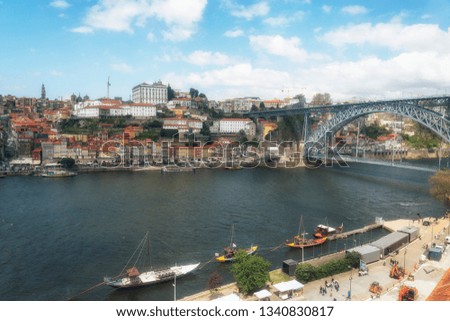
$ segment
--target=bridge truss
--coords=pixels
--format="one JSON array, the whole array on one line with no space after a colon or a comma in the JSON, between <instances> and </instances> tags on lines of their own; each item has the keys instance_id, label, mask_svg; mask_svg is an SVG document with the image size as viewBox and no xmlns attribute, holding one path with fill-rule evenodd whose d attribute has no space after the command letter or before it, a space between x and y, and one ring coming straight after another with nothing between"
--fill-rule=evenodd
<instances>
[{"instance_id":1,"label":"bridge truss","mask_svg":"<svg viewBox=\"0 0 450 321\"><path fill-rule=\"evenodd\" d=\"M307 140L310 141L322 141L327 133L334 133L347 124L363 116L374 113L387 113L398 114L412 119L420 123L433 131L442 138L448 142L450 142L450 120L444 115L427 108L417 105L410 101L400 101L392 101L368 103L360 105L355 105L351 107L347 107L335 112L334 117L332 118L322 125L316 130L310 133Z\"/></svg>"},{"instance_id":2,"label":"bridge truss","mask_svg":"<svg viewBox=\"0 0 450 321\"><path fill-rule=\"evenodd\" d=\"M450 108L450 96L440 96L438 97L417 98L409 99L380 101L335 105L331 105L306 108L300 108L296 105L292 105L282 109L247 113L246 116L253 117L271 117L275 116L279 117L304 114L307 118L309 114L322 113L331 113L335 116L317 128L317 129L308 133L306 141L313 142L323 141L328 133L334 133L347 124L361 117L374 113L389 113L398 114L412 119L420 123L430 129L446 141L450 143L450 120L449 116ZM437 108L440 112L436 112Z\"/></svg>"}]
</instances>

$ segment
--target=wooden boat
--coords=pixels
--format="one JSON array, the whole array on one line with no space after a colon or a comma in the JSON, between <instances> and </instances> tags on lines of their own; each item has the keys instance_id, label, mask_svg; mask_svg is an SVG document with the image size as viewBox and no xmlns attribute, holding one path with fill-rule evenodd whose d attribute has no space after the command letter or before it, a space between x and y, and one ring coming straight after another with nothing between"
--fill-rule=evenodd
<instances>
[{"instance_id":1,"label":"wooden boat","mask_svg":"<svg viewBox=\"0 0 450 321\"><path fill-rule=\"evenodd\" d=\"M295 236L294 237L292 241L285 242L287 246L293 248L304 248L316 246L325 243L327 239L327 237L321 238L309 239L305 239L304 236L297 236L299 235Z\"/></svg>"},{"instance_id":2,"label":"wooden boat","mask_svg":"<svg viewBox=\"0 0 450 321\"><path fill-rule=\"evenodd\" d=\"M327 239L327 237L308 239L305 238L306 233L304 232L303 225L303 217L301 217L299 230L298 235L294 236L292 240L291 241L287 240L285 244L289 247L294 248L304 248L316 246L325 243Z\"/></svg>"},{"instance_id":3,"label":"wooden boat","mask_svg":"<svg viewBox=\"0 0 450 321\"><path fill-rule=\"evenodd\" d=\"M314 236L315 238L319 238L328 237L333 235L342 233L343 231L343 222L341 225L335 228L325 225L321 224L317 226L314 232Z\"/></svg>"},{"instance_id":4,"label":"wooden boat","mask_svg":"<svg viewBox=\"0 0 450 321\"><path fill-rule=\"evenodd\" d=\"M126 266L118 276L114 277L105 277L104 282L105 284L115 288L132 288L145 286L175 279L186 275L197 269L200 263L185 265L176 265L171 267L155 270L144 267L138 269L137 264L142 261L141 257L148 242L148 233L146 233L145 237L140 243L128 262L135 261L135 264L130 267Z\"/></svg>"},{"instance_id":5,"label":"wooden boat","mask_svg":"<svg viewBox=\"0 0 450 321\"><path fill-rule=\"evenodd\" d=\"M232 262L238 250L239 250L236 245L233 241L234 235L234 226L232 226L231 234L231 238L230 245L224 248L224 251L223 255L218 255L220 254L216 253L216 261L223 263L226 262ZM258 247L257 245L252 245L248 248L243 250L248 254L246 255L251 255L253 254L257 251Z\"/></svg>"}]
</instances>

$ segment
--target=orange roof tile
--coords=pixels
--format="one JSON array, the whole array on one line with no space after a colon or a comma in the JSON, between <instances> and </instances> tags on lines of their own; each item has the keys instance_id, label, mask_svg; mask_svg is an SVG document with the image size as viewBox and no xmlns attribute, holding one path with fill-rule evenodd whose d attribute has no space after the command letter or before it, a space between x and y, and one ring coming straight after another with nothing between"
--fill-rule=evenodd
<instances>
[{"instance_id":1,"label":"orange roof tile","mask_svg":"<svg viewBox=\"0 0 450 321\"><path fill-rule=\"evenodd\" d=\"M427 298L426 301L450 301L450 269L448 269L434 289L431 293Z\"/></svg>"}]
</instances>

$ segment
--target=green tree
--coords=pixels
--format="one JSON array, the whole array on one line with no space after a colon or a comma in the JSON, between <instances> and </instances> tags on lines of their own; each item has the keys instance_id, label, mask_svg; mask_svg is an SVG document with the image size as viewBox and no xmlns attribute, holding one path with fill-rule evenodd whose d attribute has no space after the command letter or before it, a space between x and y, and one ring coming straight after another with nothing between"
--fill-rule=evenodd
<instances>
[{"instance_id":1,"label":"green tree","mask_svg":"<svg viewBox=\"0 0 450 321\"><path fill-rule=\"evenodd\" d=\"M245 294L251 293L264 287L266 282L270 280L269 274L269 270L271 263L262 257L258 255L248 255L244 250L239 250L236 254L235 259L231 267L231 271L236 281L237 285L241 291Z\"/></svg>"},{"instance_id":2,"label":"green tree","mask_svg":"<svg viewBox=\"0 0 450 321\"><path fill-rule=\"evenodd\" d=\"M247 141L248 141L248 139L245 131L244 130L240 130L238 133L238 137L237 138L239 143L241 144Z\"/></svg>"},{"instance_id":3,"label":"green tree","mask_svg":"<svg viewBox=\"0 0 450 321\"><path fill-rule=\"evenodd\" d=\"M178 135L178 130L174 129L161 129L160 134L161 137L171 138L175 136L177 133Z\"/></svg>"},{"instance_id":4,"label":"green tree","mask_svg":"<svg viewBox=\"0 0 450 321\"><path fill-rule=\"evenodd\" d=\"M362 127L361 133L366 135L368 137L374 139L376 139L381 136L384 136L390 133L388 129L387 130L385 126L380 126L379 124L375 123L370 125Z\"/></svg>"},{"instance_id":5,"label":"green tree","mask_svg":"<svg viewBox=\"0 0 450 321\"><path fill-rule=\"evenodd\" d=\"M72 158L63 158L58 162L61 164L66 168L69 169L73 168L75 164L75 160Z\"/></svg>"},{"instance_id":6,"label":"green tree","mask_svg":"<svg viewBox=\"0 0 450 321\"><path fill-rule=\"evenodd\" d=\"M210 291L215 290L222 285L223 281L223 279L219 273L217 272L213 272L210 276L208 282L208 287Z\"/></svg>"},{"instance_id":7,"label":"green tree","mask_svg":"<svg viewBox=\"0 0 450 321\"><path fill-rule=\"evenodd\" d=\"M158 120L152 120L154 121L149 121L145 123L144 123L143 127L146 129L162 128L163 126L163 122Z\"/></svg>"},{"instance_id":8,"label":"green tree","mask_svg":"<svg viewBox=\"0 0 450 321\"><path fill-rule=\"evenodd\" d=\"M304 118L303 114L298 116L287 116L282 118L277 124L277 128L276 132L279 139L284 141L293 140L297 141L301 139L303 135L303 128Z\"/></svg>"},{"instance_id":9,"label":"green tree","mask_svg":"<svg viewBox=\"0 0 450 321\"><path fill-rule=\"evenodd\" d=\"M318 93L314 95L310 103L310 105L314 106L318 106L331 105L332 103L331 97L329 93Z\"/></svg>"},{"instance_id":10,"label":"green tree","mask_svg":"<svg viewBox=\"0 0 450 321\"><path fill-rule=\"evenodd\" d=\"M198 97L199 93L200 92L196 89L192 88L190 88L190 94L191 98L195 98Z\"/></svg>"},{"instance_id":11,"label":"green tree","mask_svg":"<svg viewBox=\"0 0 450 321\"><path fill-rule=\"evenodd\" d=\"M209 136L211 135L210 128L209 124L205 122L204 122L202 126L202 129L200 130L200 134L205 136Z\"/></svg>"},{"instance_id":12,"label":"green tree","mask_svg":"<svg viewBox=\"0 0 450 321\"><path fill-rule=\"evenodd\" d=\"M175 92L171 87L169 83L168 85L168 101L170 101L174 99L175 97Z\"/></svg>"},{"instance_id":13,"label":"green tree","mask_svg":"<svg viewBox=\"0 0 450 321\"><path fill-rule=\"evenodd\" d=\"M436 134L426 127L418 123L414 124L414 130L415 134L412 136L406 135L406 134L402 136L412 147L418 149L425 148L430 149L439 147L440 142L440 138Z\"/></svg>"},{"instance_id":14,"label":"green tree","mask_svg":"<svg viewBox=\"0 0 450 321\"><path fill-rule=\"evenodd\" d=\"M304 108L306 104L306 99L305 95L301 94L297 94L299 95L294 96L294 99L296 99L300 102L298 103L300 108Z\"/></svg>"}]
</instances>

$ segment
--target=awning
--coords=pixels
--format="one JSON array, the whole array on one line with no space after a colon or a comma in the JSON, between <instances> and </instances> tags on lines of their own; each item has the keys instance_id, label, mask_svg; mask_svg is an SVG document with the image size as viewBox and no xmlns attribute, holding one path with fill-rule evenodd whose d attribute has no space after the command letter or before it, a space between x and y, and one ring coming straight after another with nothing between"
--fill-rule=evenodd
<instances>
[{"instance_id":1,"label":"awning","mask_svg":"<svg viewBox=\"0 0 450 321\"><path fill-rule=\"evenodd\" d=\"M234 293L224 296L218 298L211 301L241 301L240 297L237 294Z\"/></svg>"},{"instance_id":2,"label":"awning","mask_svg":"<svg viewBox=\"0 0 450 321\"><path fill-rule=\"evenodd\" d=\"M282 292L287 292L293 290L298 290L303 289L304 285L301 283L295 280L291 280L291 281L284 282L276 284L273 285L273 286L277 291Z\"/></svg>"},{"instance_id":3,"label":"awning","mask_svg":"<svg viewBox=\"0 0 450 321\"><path fill-rule=\"evenodd\" d=\"M264 299L269 297L273 294L272 293L265 289L262 290L254 293L254 295L259 299Z\"/></svg>"}]
</instances>

